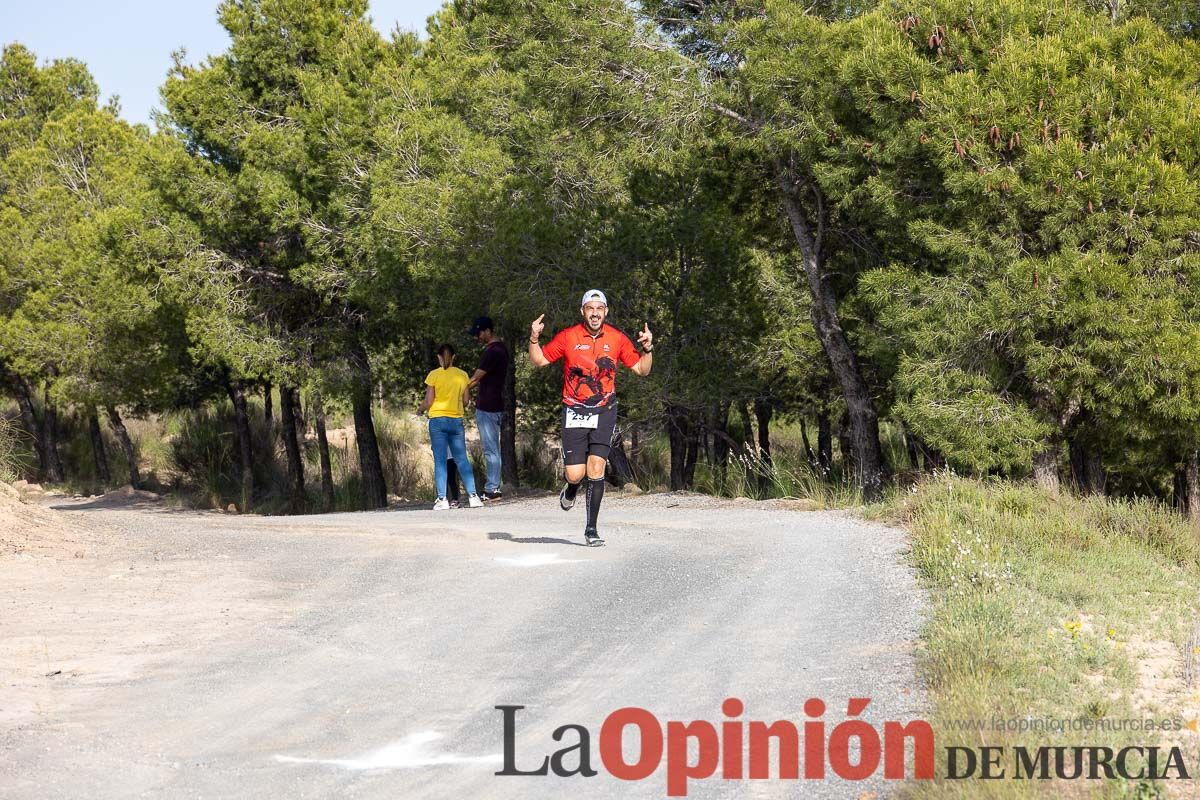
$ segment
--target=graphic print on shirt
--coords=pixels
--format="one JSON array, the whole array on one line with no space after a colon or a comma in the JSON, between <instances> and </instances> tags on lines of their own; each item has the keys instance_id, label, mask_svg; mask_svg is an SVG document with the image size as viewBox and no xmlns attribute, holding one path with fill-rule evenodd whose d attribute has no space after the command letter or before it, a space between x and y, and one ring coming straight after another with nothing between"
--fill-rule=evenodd
<instances>
[{"instance_id":1,"label":"graphic print on shirt","mask_svg":"<svg viewBox=\"0 0 1200 800\"><path fill-rule=\"evenodd\" d=\"M597 360L591 373L585 372L583 367L576 365L568 368L567 380L572 383L571 390L575 397L583 399L583 405L590 408L606 406L610 400L614 391L605 391L604 385L607 380L611 386L616 372L616 365L611 358L604 356ZM588 391L587 395L583 390L585 386Z\"/></svg>"}]
</instances>

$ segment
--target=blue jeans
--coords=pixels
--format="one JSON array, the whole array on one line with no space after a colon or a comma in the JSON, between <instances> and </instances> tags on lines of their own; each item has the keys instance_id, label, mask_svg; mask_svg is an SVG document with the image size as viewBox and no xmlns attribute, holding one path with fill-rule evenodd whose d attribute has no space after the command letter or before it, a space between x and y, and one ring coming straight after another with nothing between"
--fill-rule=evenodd
<instances>
[{"instance_id":1,"label":"blue jeans","mask_svg":"<svg viewBox=\"0 0 1200 800\"><path fill-rule=\"evenodd\" d=\"M501 481L501 465L500 432L503 416L503 412L489 412L476 409L475 418L480 435L486 469L485 491L494 492L499 490Z\"/></svg>"},{"instance_id":2,"label":"blue jeans","mask_svg":"<svg viewBox=\"0 0 1200 800\"><path fill-rule=\"evenodd\" d=\"M435 485L438 499L446 497L447 491L447 448L452 453L464 485L469 495L476 494L473 470L466 451L464 426L462 418L446 417L437 417L429 420L429 432L435 464Z\"/></svg>"}]
</instances>

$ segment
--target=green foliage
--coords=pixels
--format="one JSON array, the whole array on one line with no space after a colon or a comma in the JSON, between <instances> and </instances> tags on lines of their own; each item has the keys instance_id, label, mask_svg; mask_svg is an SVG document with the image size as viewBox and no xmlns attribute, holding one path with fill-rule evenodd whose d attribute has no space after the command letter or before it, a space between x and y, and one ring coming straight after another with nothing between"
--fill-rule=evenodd
<instances>
[{"instance_id":1,"label":"green foliage","mask_svg":"<svg viewBox=\"0 0 1200 800\"><path fill-rule=\"evenodd\" d=\"M59 414L65 436L61 449L70 483L89 490L96 488L90 439L74 421L89 416L97 404L165 407L184 390L187 346L177 307L163 301L156 266L178 252L157 230L159 197L147 176L152 155L163 147L163 140L117 119L115 105L97 106L97 87L81 63L69 60L38 66L32 54L18 45L6 47L0 62L0 249L0 362L12 391L48 394L51 405L77 404L75 414ZM115 477L125 473L120 459L111 459Z\"/></svg>"},{"instance_id":2,"label":"green foliage","mask_svg":"<svg viewBox=\"0 0 1200 800\"><path fill-rule=\"evenodd\" d=\"M1142 19L1116 24L1073 4L1012 0L980 9L950 0L912 9L889 4L847 22L821 23L787 2L768 3L765 13L740 22L733 28L747 60L742 77L764 120L760 139L793 153L831 204L829 226L869 238L880 269L857 273L856 298L900 357L895 360L896 413L921 437L972 469L1026 469L1040 440L1068 433L1083 414L1100 419L1120 439L1124 419L1154 417L1164 427L1195 419L1197 370L1194 315L1198 194L1195 128L1200 101L1195 91L1194 51ZM859 270L874 266L855 258Z\"/></svg>"},{"instance_id":3,"label":"green foliage","mask_svg":"<svg viewBox=\"0 0 1200 800\"><path fill-rule=\"evenodd\" d=\"M205 302L189 306L188 326L200 358L230 370L234 377L264 378L296 384L328 358L345 358L339 347L355 322L354 309L345 307L355 284L340 266L338 248L329 246L344 200L339 177L344 164L357 165L369 119L373 69L388 55L384 43L365 18L366 3L317 0L243 1L222 3L218 17L232 39L230 49L196 68L177 61L163 89L167 123L191 152L204 160L166 162L163 178L183 187L171 197L181 236L197 239L196 256L170 268L179 293Z\"/></svg>"},{"instance_id":4,"label":"green foliage","mask_svg":"<svg viewBox=\"0 0 1200 800\"><path fill-rule=\"evenodd\" d=\"M656 167L642 167L631 176L629 205L619 211L618 226L609 246L614 259L625 262L629 270L618 287L632 279L637 284L632 318L647 320L656 336L654 368L649 382L626 382L622 388L622 403L644 417L660 404L688 408L699 417L714 405L749 402L776 371L776 366L748 356L751 343L762 342L768 333L767 316L777 308L766 303L762 287L774 265L767 253L752 249L754 237L737 211L756 187L753 179L746 179L742 154L695 143L686 156ZM631 336L641 325L627 322Z\"/></svg>"},{"instance_id":5,"label":"green foliage","mask_svg":"<svg viewBox=\"0 0 1200 800\"><path fill-rule=\"evenodd\" d=\"M623 414L652 427L680 413L714 432L757 400L781 414L842 416L845 409L811 323L811 292L828 292L879 409L925 445L971 471L1022 474L1064 441L1102 454L1118 491L1170 492L1173 467L1200 435L1200 279L1200 116L1194 10L1176 2L1004 0L979 8L962 0L868 3L737 2L490 0L448 3L432 20L429 38L378 35L366 18L366 0L225 0L218 10L231 46L198 66L177 61L164 86L160 135L121 122L78 61L38 62L20 45L6 47L0 60L0 364L58 403L158 409L205 400L225 378L319 387L333 409L370 384L412 399L434 342L451 338L473 350L461 333L474 315L489 312L516 353L522 432L534 440L552 426L558 402L555 370L534 373L520 355L529 320L544 312L551 330L576 322L578 294L597 285L609 291L613 323L631 332L648 322L658 337L652 378L621 382ZM824 271L814 290L778 201L785 188L808 216ZM194 484L220 487L221 442L193 431L186 469ZM383 459L397 486L418 483L397 449ZM715 466L701 477L719 492L726 479Z\"/></svg>"},{"instance_id":6,"label":"green foliage","mask_svg":"<svg viewBox=\"0 0 1200 800\"><path fill-rule=\"evenodd\" d=\"M53 377L55 397L82 402L136 402L169 390L170 372L181 346L173 309L163 305L156 295L157 281L142 230L155 197L144 175L149 144L143 133L116 119L110 111L78 108L45 123L34 144L11 152L5 162L8 190L0 201L0 252L6 267L4 284L12 308L0 325L0 353L20 375Z\"/></svg>"},{"instance_id":7,"label":"green foliage","mask_svg":"<svg viewBox=\"0 0 1200 800\"><path fill-rule=\"evenodd\" d=\"M902 362L896 380L896 389L900 398L892 410L910 429L919 433L926 443L977 472L1008 469L1015 465L1030 464L1049 432L1049 426L1040 422L1029 409L998 394L985 376L971 373L950 364L933 360L911 362L907 357Z\"/></svg>"},{"instance_id":8,"label":"green foliage","mask_svg":"<svg viewBox=\"0 0 1200 800\"><path fill-rule=\"evenodd\" d=\"M74 59L58 59L39 67L35 55L21 44L6 44L0 56L0 144L0 164L13 150L30 145L37 139L45 122L75 107L94 108L98 97L98 87L82 62ZM0 191L5 190L5 184L0 184Z\"/></svg>"},{"instance_id":9,"label":"green foliage","mask_svg":"<svg viewBox=\"0 0 1200 800\"><path fill-rule=\"evenodd\" d=\"M551 326L576 321L578 295L595 285L609 286L616 310L636 320L633 295L628 261L613 251L614 217L629 197L628 178L637 159L668 152L678 140L670 115L646 103L663 97L649 85L672 74L672 55L648 48L625 3L607 1L589 4L480 2L444 8L418 58L387 86L405 86L382 99L377 138L381 154L372 176L381 182L372 195L376 228L404 234L384 241L390 254L416 262L417 296L434 324L447 316L468 320L486 305L492 316L508 323L509 339L521 336L533 318L546 311Z\"/></svg>"}]
</instances>

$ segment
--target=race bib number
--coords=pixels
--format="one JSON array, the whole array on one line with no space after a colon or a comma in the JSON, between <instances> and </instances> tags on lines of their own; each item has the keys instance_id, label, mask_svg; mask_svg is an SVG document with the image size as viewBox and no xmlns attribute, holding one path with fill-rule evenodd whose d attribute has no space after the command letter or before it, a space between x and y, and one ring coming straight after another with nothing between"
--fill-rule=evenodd
<instances>
[{"instance_id":1,"label":"race bib number","mask_svg":"<svg viewBox=\"0 0 1200 800\"><path fill-rule=\"evenodd\" d=\"M580 414L570 409L566 409L565 428L571 428L594 429L598 428L598 422L599 414Z\"/></svg>"}]
</instances>

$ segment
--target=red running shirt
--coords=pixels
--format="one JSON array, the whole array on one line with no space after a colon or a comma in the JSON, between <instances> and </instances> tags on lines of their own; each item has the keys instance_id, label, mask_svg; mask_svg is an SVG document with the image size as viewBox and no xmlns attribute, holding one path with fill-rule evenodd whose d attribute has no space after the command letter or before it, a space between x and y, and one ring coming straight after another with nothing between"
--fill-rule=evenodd
<instances>
[{"instance_id":1,"label":"red running shirt","mask_svg":"<svg viewBox=\"0 0 1200 800\"><path fill-rule=\"evenodd\" d=\"M618 361L628 367L633 366L641 359L630 339L620 331L607 324L602 325L600 332L593 336L585 324L579 323L558 333L542 350L544 357L551 362L564 358L564 375L563 404L579 411L604 408L615 400L615 377Z\"/></svg>"}]
</instances>

